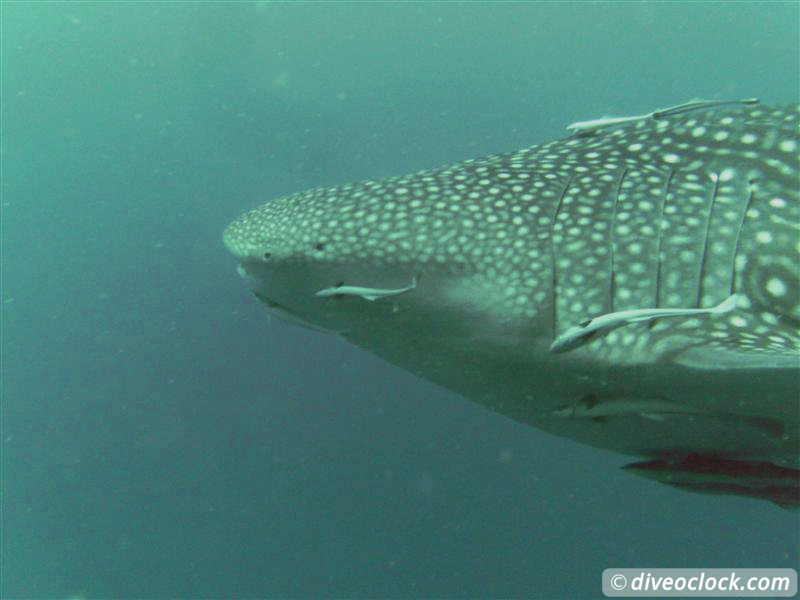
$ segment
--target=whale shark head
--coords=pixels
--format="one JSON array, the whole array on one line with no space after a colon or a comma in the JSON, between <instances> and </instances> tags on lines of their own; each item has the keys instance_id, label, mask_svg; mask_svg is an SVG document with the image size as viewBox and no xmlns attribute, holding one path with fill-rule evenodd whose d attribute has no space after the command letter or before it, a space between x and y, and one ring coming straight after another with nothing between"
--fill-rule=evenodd
<instances>
[{"instance_id":1,"label":"whale shark head","mask_svg":"<svg viewBox=\"0 0 800 600\"><path fill-rule=\"evenodd\" d=\"M407 175L311 190L273 200L238 218L225 229L224 243L239 262L239 272L268 309L287 320L338 334L391 362L520 421L594 445L648 457L714 455L739 460L765 460L786 466L798 464L798 398L800 363L800 193L798 181L798 107L697 101L635 117L576 123L570 138Z\"/></svg>"}]
</instances>

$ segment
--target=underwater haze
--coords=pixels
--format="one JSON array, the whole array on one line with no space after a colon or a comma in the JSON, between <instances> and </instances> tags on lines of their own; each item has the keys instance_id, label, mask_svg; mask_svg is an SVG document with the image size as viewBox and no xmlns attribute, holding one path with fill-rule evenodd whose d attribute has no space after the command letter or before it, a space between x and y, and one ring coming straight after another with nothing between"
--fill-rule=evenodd
<instances>
[{"instance_id":1,"label":"underwater haze","mask_svg":"<svg viewBox=\"0 0 800 600\"><path fill-rule=\"evenodd\" d=\"M634 115L696 99L758 98L764 103L800 102L800 5L796 2L156 2L1 2L2 367L0 595L4 598L601 598L601 573L608 567L800 567L800 514L755 499L685 493L620 470L632 458L600 450L521 425L379 360L335 337L272 320L243 284L221 239L224 226L246 209L299 190L405 173L566 137L567 124L608 115Z\"/></svg>"}]
</instances>

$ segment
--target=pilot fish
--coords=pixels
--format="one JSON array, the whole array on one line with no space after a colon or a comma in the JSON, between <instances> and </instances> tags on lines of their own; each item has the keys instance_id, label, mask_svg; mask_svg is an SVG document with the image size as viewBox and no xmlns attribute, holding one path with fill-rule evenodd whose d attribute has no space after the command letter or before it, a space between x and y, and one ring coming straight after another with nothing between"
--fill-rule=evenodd
<instances>
[{"instance_id":1,"label":"pilot fish","mask_svg":"<svg viewBox=\"0 0 800 600\"><path fill-rule=\"evenodd\" d=\"M763 498L784 506L797 507L800 458L800 207L798 105L760 105L756 100L691 102L632 117L604 118L574 123L565 139L401 176L315 189L272 200L234 220L224 231L224 243L239 262L239 272L269 311L291 322L338 335L396 365L515 420L576 441L646 459L628 470L687 489Z\"/></svg>"}]
</instances>

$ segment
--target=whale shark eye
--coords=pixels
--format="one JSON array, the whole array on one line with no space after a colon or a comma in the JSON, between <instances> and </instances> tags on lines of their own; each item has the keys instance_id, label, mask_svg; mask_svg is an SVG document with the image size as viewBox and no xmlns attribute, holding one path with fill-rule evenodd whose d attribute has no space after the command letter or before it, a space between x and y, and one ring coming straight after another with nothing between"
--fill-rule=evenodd
<instances>
[{"instance_id":1,"label":"whale shark eye","mask_svg":"<svg viewBox=\"0 0 800 600\"><path fill-rule=\"evenodd\" d=\"M319 242L315 244L315 250L320 251L324 251L325 247L325 244L321 242Z\"/></svg>"},{"instance_id":2,"label":"whale shark eye","mask_svg":"<svg viewBox=\"0 0 800 600\"><path fill-rule=\"evenodd\" d=\"M266 252L263 254L263 258L266 260L270 260L272 255L271 254L270 252Z\"/></svg>"}]
</instances>

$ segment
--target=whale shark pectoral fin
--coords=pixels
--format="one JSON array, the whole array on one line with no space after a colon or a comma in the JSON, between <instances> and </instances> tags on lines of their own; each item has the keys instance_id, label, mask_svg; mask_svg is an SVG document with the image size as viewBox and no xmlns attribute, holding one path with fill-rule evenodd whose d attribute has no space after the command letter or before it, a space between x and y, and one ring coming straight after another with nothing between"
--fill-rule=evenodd
<instances>
[{"instance_id":1,"label":"whale shark pectoral fin","mask_svg":"<svg viewBox=\"0 0 800 600\"><path fill-rule=\"evenodd\" d=\"M403 294L414 290L417 286L417 277L413 276L411 285L405 287L392 289L384 289L344 285L332 286L318 291L314 294L319 297L352 296L357 296L370 301L374 301L383 298Z\"/></svg>"},{"instance_id":2,"label":"whale shark pectoral fin","mask_svg":"<svg viewBox=\"0 0 800 600\"><path fill-rule=\"evenodd\" d=\"M693 308L689 309L673 308L653 308L629 310L610 313L598 316L571 327L555 338L550 347L550 351L554 353L560 353L568 351L583 345L593 338L606 334L614 329L633 323L649 321L660 318L673 317L685 317L703 315L717 315L729 312L736 307L737 295L733 294L716 306L709 308Z\"/></svg>"}]
</instances>

